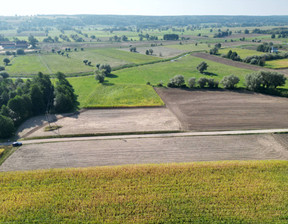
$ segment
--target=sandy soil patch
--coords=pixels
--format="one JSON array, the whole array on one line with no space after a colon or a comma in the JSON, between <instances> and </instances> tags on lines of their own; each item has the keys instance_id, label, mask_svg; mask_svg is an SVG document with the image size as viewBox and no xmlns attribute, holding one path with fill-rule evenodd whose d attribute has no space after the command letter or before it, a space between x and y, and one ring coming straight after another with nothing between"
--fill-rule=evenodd
<instances>
[{"instance_id":1,"label":"sandy soil patch","mask_svg":"<svg viewBox=\"0 0 288 224\"><path fill-rule=\"evenodd\" d=\"M271 96L244 91L236 91L214 90L216 91L208 90L190 90L157 88L156 90L169 109L175 114L180 121L184 130L202 131L209 130L239 130L262 129L267 129L288 128L288 99L286 98Z\"/></svg>"},{"instance_id":2,"label":"sandy soil patch","mask_svg":"<svg viewBox=\"0 0 288 224\"><path fill-rule=\"evenodd\" d=\"M4 162L0 168L0 171L28 170L58 168L73 167L84 167L131 164L164 163L206 161L233 160L268 160L273 159L288 160L288 149L278 142L274 135L235 135L233 136L211 136L187 137L153 138L127 139L101 140L65 142L24 145Z\"/></svg>"},{"instance_id":3,"label":"sandy soil patch","mask_svg":"<svg viewBox=\"0 0 288 224\"><path fill-rule=\"evenodd\" d=\"M180 130L180 124L175 115L166 108L134 108L132 109L104 109L88 110L81 113L68 117L64 117L60 119L55 123L50 124L53 125L58 125L63 127L55 131L44 132L44 128L49 125L45 125L28 136L29 137L43 136L64 135L86 134L109 133L134 132L157 131Z\"/></svg>"}]
</instances>

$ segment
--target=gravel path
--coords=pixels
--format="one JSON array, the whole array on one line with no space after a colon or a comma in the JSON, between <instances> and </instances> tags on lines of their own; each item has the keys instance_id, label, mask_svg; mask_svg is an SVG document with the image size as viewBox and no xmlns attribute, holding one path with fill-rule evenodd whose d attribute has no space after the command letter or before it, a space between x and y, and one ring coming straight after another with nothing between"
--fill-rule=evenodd
<instances>
[{"instance_id":1,"label":"gravel path","mask_svg":"<svg viewBox=\"0 0 288 224\"><path fill-rule=\"evenodd\" d=\"M147 138L129 138L98 140L67 142L61 142L25 145L21 147L0 166L0 171L7 171L28 170L58 168L75 167L108 166L113 165L137 164L187 162L204 161L235 160L272 160L270 159L284 160L288 160L288 149L271 134L267 135L242 135L220 136L168 137L170 138L161 137ZM284 135L280 138L287 139L288 135Z\"/></svg>"}]
</instances>

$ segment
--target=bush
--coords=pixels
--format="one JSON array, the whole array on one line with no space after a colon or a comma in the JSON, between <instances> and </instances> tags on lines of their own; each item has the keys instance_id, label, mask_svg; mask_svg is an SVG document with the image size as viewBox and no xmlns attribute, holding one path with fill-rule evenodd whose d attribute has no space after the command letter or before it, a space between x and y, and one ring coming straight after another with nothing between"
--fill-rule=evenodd
<instances>
[{"instance_id":1,"label":"bush","mask_svg":"<svg viewBox=\"0 0 288 224\"><path fill-rule=\"evenodd\" d=\"M200 77L202 78L199 78L197 82L200 88L204 88L205 87L207 83L207 79L204 77Z\"/></svg>"},{"instance_id":2,"label":"bush","mask_svg":"<svg viewBox=\"0 0 288 224\"><path fill-rule=\"evenodd\" d=\"M15 129L14 128L14 124L11 118L1 115L0 116L0 138L7 138L11 137L14 133Z\"/></svg>"},{"instance_id":3,"label":"bush","mask_svg":"<svg viewBox=\"0 0 288 224\"><path fill-rule=\"evenodd\" d=\"M0 71L4 71L5 69L5 67L4 66L0 66Z\"/></svg>"},{"instance_id":4,"label":"bush","mask_svg":"<svg viewBox=\"0 0 288 224\"><path fill-rule=\"evenodd\" d=\"M168 84L166 85L169 87L180 87L185 86L185 80L183 75L177 75L175 76L171 79L170 80Z\"/></svg>"},{"instance_id":5,"label":"bush","mask_svg":"<svg viewBox=\"0 0 288 224\"><path fill-rule=\"evenodd\" d=\"M97 70L95 77L95 78L99 83L103 83L105 79L105 77L104 73L100 71L99 73Z\"/></svg>"},{"instance_id":6,"label":"bush","mask_svg":"<svg viewBox=\"0 0 288 224\"><path fill-rule=\"evenodd\" d=\"M196 84L196 79L197 78L193 77L189 79L188 82L188 87L190 88L194 88Z\"/></svg>"},{"instance_id":7,"label":"bush","mask_svg":"<svg viewBox=\"0 0 288 224\"><path fill-rule=\"evenodd\" d=\"M204 60L203 62L202 62L197 66L197 70L202 74L206 69L207 71L208 65Z\"/></svg>"},{"instance_id":8,"label":"bush","mask_svg":"<svg viewBox=\"0 0 288 224\"><path fill-rule=\"evenodd\" d=\"M0 75L4 78L8 78L9 76L9 74L7 72L3 71L1 73L0 71Z\"/></svg>"},{"instance_id":9,"label":"bush","mask_svg":"<svg viewBox=\"0 0 288 224\"><path fill-rule=\"evenodd\" d=\"M207 83L209 88L218 88L219 82L214 80L215 79L207 79Z\"/></svg>"},{"instance_id":10,"label":"bush","mask_svg":"<svg viewBox=\"0 0 288 224\"><path fill-rule=\"evenodd\" d=\"M17 49L17 52L16 50L17 55L25 55L25 51L22 49Z\"/></svg>"},{"instance_id":11,"label":"bush","mask_svg":"<svg viewBox=\"0 0 288 224\"><path fill-rule=\"evenodd\" d=\"M247 88L254 91L255 90L266 89L271 88L271 87L275 89L279 86L284 86L286 82L286 76L285 78L283 74L280 74L276 72L264 71L259 71L261 72L249 74L245 77L246 83Z\"/></svg>"},{"instance_id":12,"label":"bush","mask_svg":"<svg viewBox=\"0 0 288 224\"><path fill-rule=\"evenodd\" d=\"M221 84L225 87L223 88L229 89L233 89L235 88L235 84L236 86L239 82L240 80L237 76L233 75L228 76L223 77L222 81L221 79Z\"/></svg>"}]
</instances>

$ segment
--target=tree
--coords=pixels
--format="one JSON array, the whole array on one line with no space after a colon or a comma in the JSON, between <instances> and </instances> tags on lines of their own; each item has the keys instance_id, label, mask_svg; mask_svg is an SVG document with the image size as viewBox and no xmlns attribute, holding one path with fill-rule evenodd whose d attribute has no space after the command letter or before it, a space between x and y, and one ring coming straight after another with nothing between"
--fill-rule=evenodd
<instances>
[{"instance_id":1,"label":"tree","mask_svg":"<svg viewBox=\"0 0 288 224\"><path fill-rule=\"evenodd\" d=\"M32 111L34 115L37 115L45 112L46 108L44 100L44 98L43 94L40 89L38 85L34 84L34 86L33 84L30 91L30 95L32 104Z\"/></svg>"},{"instance_id":2,"label":"tree","mask_svg":"<svg viewBox=\"0 0 288 224\"><path fill-rule=\"evenodd\" d=\"M30 35L28 38L28 40L29 44L33 47L31 48L35 48L37 43L38 43L38 41L35 37L34 39L34 36Z\"/></svg>"},{"instance_id":3,"label":"tree","mask_svg":"<svg viewBox=\"0 0 288 224\"><path fill-rule=\"evenodd\" d=\"M168 84L167 83L168 87L181 87L185 85L185 80L183 75L177 75L175 76L171 79L170 80Z\"/></svg>"},{"instance_id":4,"label":"tree","mask_svg":"<svg viewBox=\"0 0 288 224\"><path fill-rule=\"evenodd\" d=\"M84 61L83 59L83 62L86 66L88 62L88 61L86 58Z\"/></svg>"},{"instance_id":5,"label":"tree","mask_svg":"<svg viewBox=\"0 0 288 224\"><path fill-rule=\"evenodd\" d=\"M210 54L213 55L217 55L218 53L218 48L214 47L216 48L210 49Z\"/></svg>"},{"instance_id":6,"label":"tree","mask_svg":"<svg viewBox=\"0 0 288 224\"><path fill-rule=\"evenodd\" d=\"M207 79L204 77L200 77L197 82L200 87L200 88L204 88L205 87L207 83Z\"/></svg>"},{"instance_id":7,"label":"tree","mask_svg":"<svg viewBox=\"0 0 288 224\"><path fill-rule=\"evenodd\" d=\"M6 67L10 62L10 59L6 58L4 58L3 61Z\"/></svg>"},{"instance_id":8,"label":"tree","mask_svg":"<svg viewBox=\"0 0 288 224\"><path fill-rule=\"evenodd\" d=\"M17 49L17 52L16 50L17 55L25 55L25 51L22 49Z\"/></svg>"},{"instance_id":9,"label":"tree","mask_svg":"<svg viewBox=\"0 0 288 224\"><path fill-rule=\"evenodd\" d=\"M272 40L273 39L277 36L273 33L272 35L271 35Z\"/></svg>"},{"instance_id":10,"label":"tree","mask_svg":"<svg viewBox=\"0 0 288 224\"><path fill-rule=\"evenodd\" d=\"M225 87L223 88L229 89L233 89L235 88L235 84L236 85L239 83L240 79L236 76L232 74L233 75L223 77L222 81L221 79L221 84Z\"/></svg>"},{"instance_id":11,"label":"tree","mask_svg":"<svg viewBox=\"0 0 288 224\"><path fill-rule=\"evenodd\" d=\"M95 72L95 78L99 83L103 83L105 79L105 75L103 69L102 71L98 70Z\"/></svg>"},{"instance_id":12,"label":"tree","mask_svg":"<svg viewBox=\"0 0 288 224\"><path fill-rule=\"evenodd\" d=\"M148 55L149 55L149 50L146 50L145 54Z\"/></svg>"},{"instance_id":13,"label":"tree","mask_svg":"<svg viewBox=\"0 0 288 224\"><path fill-rule=\"evenodd\" d=\"M0 138L7 138L11 137L14 133L15 130L14 125L14 124L11 118L1 115L0 116Z\"/></svg>"},{"instance_id":14,"label":"tree","mask_svg":"<svg viewBox=\"0 0 288 224\"><path fill-rule=\"evenodd\" d=\"M56 83L55 92L54 107L55 111L59 113L70 112L76 110L78 107L79 103L77 100L77 96L74 92L74 90L72 86L66 78L65 74L64 73L58 72L56 76L58 80Z\"/></svg>"},{"instance_id":15,"label":"tree","mask_svg":"<svg viewBox=\"0 0 288 224\"><path fill-rule=\"evenodd\" d=\"M189 79L188 82L188 87L190 88L194 88L196 84L196 79L197 78L193 77Z\"/></svg>"},{"instance_id":16,"label":"tree","mask_svg":"<svg viewBox=\"0 0 288 224\"><path fill-rule=\"evenodd\" d=\"M153 52L153 49L149 49L149 52L152 56Z\"/></svg>"},{"instance_id":17,"label":"tree","mask_svg":"<svg viewBox=\"0 0 288 224\"><path fill-rule=\"evenodd\" d=\"M208 66L208 64L204 61L202 62L197 66L197 69L202 75L204 71L207 70Z\"/></svg>"},{"instance_id":18,"label":"tree","mask_svg":"<svg viewBox=\"0 0 288 224\"><path fill-rule=\"evenodd\" d=\"M110 65L108 64L102 64L99 68L99 69L104 71L105 76L109 75L111 73L112 69Z\"/></svg>"},{"instance_id":19,"label":"tree","mask_svg":"<svg viewBox=\"0 0 288 224\"><path fill-rule=\"evenodd\" d=\"M4 66L0 66L0 72L5 70L5 67Z\"/></svg>"},{"instance_id":20,"label":"tree","mask_svg":"<svg viewBox=\"0 0 288 224\"><path fill-rule=\"evenodd\" d=\"M179 35L175 34L165 34L163 37L164 40L178 40L179 39Z\"/></svg>"},{"instance_id":21,"label":"tree","mask_svg":"<svg viewBox=\"0 0 288 224\"><path fill-rule=\"evenodd\" d=\"M0 72L0 76L1 76L5 79L9 77L9 74L7 73L8 72L2 71Z\"/></svg>"}]
</instances>

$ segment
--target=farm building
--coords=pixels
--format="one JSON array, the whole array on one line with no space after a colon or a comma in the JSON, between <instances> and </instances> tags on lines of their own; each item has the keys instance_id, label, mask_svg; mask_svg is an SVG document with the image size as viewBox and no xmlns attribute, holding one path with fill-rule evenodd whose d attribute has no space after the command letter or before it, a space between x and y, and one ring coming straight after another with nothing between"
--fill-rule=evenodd
<instances>
[{"instance_id":1,"label":"farm building","mask_svg":"<svg viewBox=\"0 0 288 224\"><path fill-rule=\"evenodd\" d=\"M18 41L14 42L10 41L6 41L4 42L0 42L0 46L4 49L17 49L22 48L20 49L25 49L29 46L28 45L27 41Z\"/></svg>"}]
</instances>

